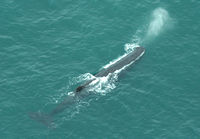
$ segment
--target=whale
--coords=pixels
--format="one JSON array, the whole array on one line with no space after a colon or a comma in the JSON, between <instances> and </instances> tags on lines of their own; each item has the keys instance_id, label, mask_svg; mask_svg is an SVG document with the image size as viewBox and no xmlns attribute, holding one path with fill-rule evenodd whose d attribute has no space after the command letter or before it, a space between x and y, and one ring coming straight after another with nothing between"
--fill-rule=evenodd
<instances>
[{"instance_id":1,"label":"whale","mask_svg":"<svg viewBox=\"0 0 200 139\"><path fill-rule=\"evenodd\" d=\"M120 59L115 62L109 66L100 70L100 71L93 75L96 77L96 78L90 80L83 84L79 86L73 91L74 95L69 95L49 113L48 114L40 113L42 112L29 113L29 115L31 118L36 120L40 122L49 127L53 121L54 120L52 120L54 116L62 112L67 108L71 106L75 103L77 102L77 100L81 99L87 96L88 95L83 95L82 93L85 88L86 90L88 85L89 86L95 79L99 77L105 77L123 68L132 64L139 59L144 54L145 50L145 48L140 46L136 47L135 47L133 51L130 52Z\"/></svg>"}]
</instances>

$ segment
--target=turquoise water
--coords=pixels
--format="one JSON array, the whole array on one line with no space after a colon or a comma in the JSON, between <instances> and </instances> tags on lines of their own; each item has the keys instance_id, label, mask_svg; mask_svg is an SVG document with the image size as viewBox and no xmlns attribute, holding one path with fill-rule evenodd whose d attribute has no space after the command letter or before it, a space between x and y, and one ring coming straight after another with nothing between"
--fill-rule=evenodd
<instances>
[{"instance_id":1,"label":"turquoise water","mask_svg":"<svg viewBox=\"0 0 200 139\"><path fill-rule=\"evenodd\" d=\"M0 138L5 139L30 139L34 138L39 139L60 139L66 138L99 139L106 138L129 139L133 138L140 139L158 139L162 138L173 139L200 139L200 96L199 92L200 46L200 17L200 1L196 0L181 1L177 0L162 1L156 0L147 0L143 1L137 0L96 0L92 1L74 0L47 0L43 1L23 0L18 1L12 0L1 0L0 5L0 119ZM68 93L72 91L82 82L95 73L113 60L126 53L126 50L136 45L141 45L145 47L146 51L143 57L133 66L124 71L119 78L113 77L117 81L113 82L108 81L104 83L102 79L104 87L95 86L95 94L54 117L54 128L49 128L30 118L27 113L38 111L48 113L67 97Z\"/></svg>"}]
</instances>

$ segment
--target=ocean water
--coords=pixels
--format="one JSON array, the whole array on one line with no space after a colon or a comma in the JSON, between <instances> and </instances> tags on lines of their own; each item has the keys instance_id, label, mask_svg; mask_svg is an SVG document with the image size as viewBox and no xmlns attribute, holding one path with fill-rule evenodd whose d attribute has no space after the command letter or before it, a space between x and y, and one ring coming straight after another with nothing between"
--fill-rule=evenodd
<instances>
[{"instance_id":1,"label":"ocean water","mask_svg":"<svg viewBox=\"0 0 200 139\"><path fill-rule=\"evenodd\" d=\"M0 5L0 124L0 139L104 139L200 139L200 77L199 73L200 65L200 0L170 0L166 1L154 0L95 0L91 1L75 0L46 0L42 1L24 0L1 0ZM30 118L28 113L35 112L48 113L66 98L79 85L90 78L101 69L130 51L137 45L145 47L146 51L141 59L127 69L120 72L120 76L116 74L110 77L100 78L96 84L91 87L93 95L72 106L54 117L53 127L48 127L37 121Z\"/></svg>"}]
</instances>

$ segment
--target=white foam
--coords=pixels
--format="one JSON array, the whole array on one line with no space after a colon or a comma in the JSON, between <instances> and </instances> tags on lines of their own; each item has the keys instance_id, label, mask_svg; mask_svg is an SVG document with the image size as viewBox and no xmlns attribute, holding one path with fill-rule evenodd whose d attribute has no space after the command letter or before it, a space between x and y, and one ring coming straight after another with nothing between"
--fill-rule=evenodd
<instances>
[{"instance_id":1,"label":"white foam","mask_svg":"<svg viewBox=\"0 0 200 139\"><path fill-rule=\"evenodd\" d=\"M86 74L82 74L79 76L72 79L76 82L74 83L79 83L83 81L93 80L92 79L96 77L90 73L84 73Z\"/></svg>"},{"instance_id":2,"label":"white foam","mask_svg":"<svg viewBox=\"0 0 200 139\"><path fill-rule=\"evenodd\" d=\"M136 47L139 47L139 45L135 43L127 43L126 45L125 43L124 50L128 53L129 53L133 51Z\"/></svg>"},{"instance_id":3,"label":"white foam","mask_svg":"<svg viewBox=\"0 0 200 139\"><path fill-rule=\"evenodd\" d=\"M103 95L104 95L109 92L116 87L115 82L117 81L118 77L119 76L115 73L110 74L112 73L109 74L105 77L97 77L94 81L90 83L88 91L89 89L90 93L91 91L95 93L97 93Z\"/></svg>"}]
</instances>

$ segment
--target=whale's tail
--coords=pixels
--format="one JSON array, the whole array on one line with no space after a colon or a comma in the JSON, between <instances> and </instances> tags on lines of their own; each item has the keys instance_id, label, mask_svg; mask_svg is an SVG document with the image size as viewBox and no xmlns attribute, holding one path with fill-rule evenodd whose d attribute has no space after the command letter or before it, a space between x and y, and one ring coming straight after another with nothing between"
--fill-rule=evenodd
<instances>
[{"instance_id":1,"label":"whale's tail","mask_svg":"<svg viewBox=\"0 0 200 139\"><path fill-rule=\"evenodd\" d=\"M30 118L31 118L43 124L48 127L52 127L52 125L53 121L51 116L40 112L32 112L28 114Z\"/></svg>"}]
</instances>

